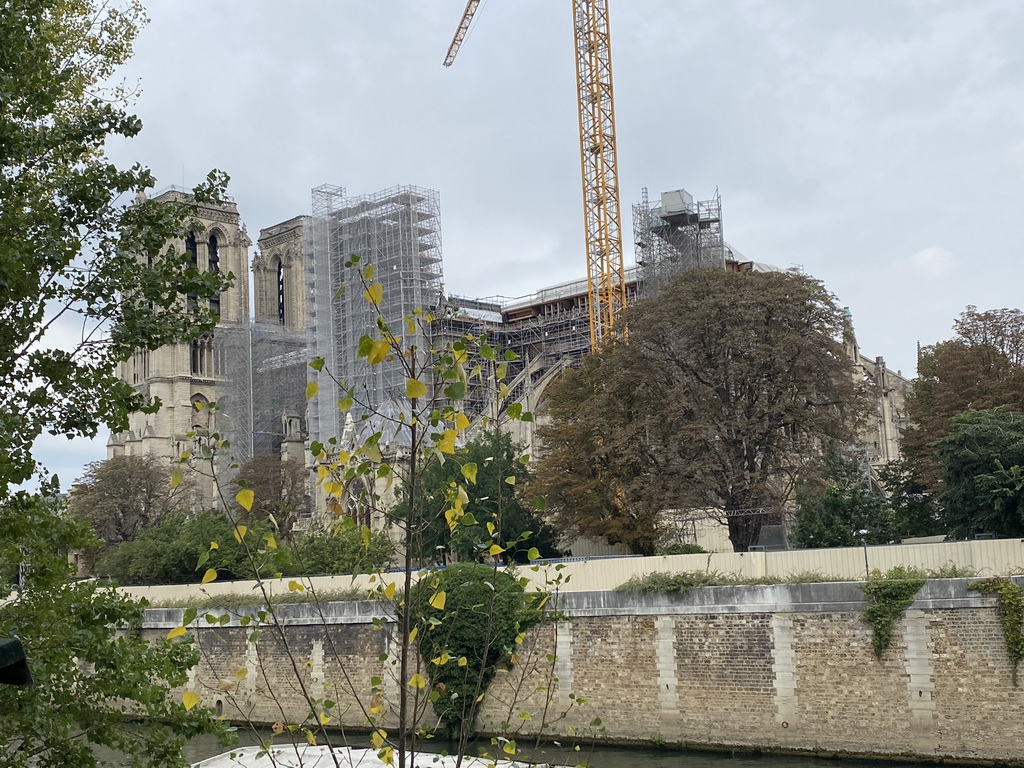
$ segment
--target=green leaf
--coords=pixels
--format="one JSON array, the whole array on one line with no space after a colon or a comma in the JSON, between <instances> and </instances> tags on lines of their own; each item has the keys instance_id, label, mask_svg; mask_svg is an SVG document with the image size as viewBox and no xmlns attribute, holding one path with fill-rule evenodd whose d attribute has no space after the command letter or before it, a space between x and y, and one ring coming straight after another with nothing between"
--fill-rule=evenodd
<instances>
[{"instance_id":1,"label":"green leaf","mask_svg":"<svg viewBox=\"0 0 1024 768\"><path fill-rule=\"evenodd\" d=\"M461 466L461 474L471 483L475 484L477 481L477 474L478 468L476 462L467 462Z\"/></svg>"},{"instance_id":2,"label":"green leaf","mask_svg":"<svg viewBox=\"0 0 1024 768\"><path fill-rule=\"evenodd\" d=\"M322 357L318 357L309 363L309 367L319 372L322 371L325 365L325 361Z\"/></svg>"}]
</instances>

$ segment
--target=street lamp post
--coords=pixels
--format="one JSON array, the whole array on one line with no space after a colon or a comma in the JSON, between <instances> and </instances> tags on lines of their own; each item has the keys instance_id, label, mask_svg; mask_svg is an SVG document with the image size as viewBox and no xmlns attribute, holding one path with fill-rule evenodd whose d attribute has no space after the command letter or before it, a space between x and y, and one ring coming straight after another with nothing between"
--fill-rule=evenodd
<instances>
[{"instance_id":1,"label":"street lamp post","mask_svg":"<svg viewBox=\"0 0 1024 768\"><path fill-rule=\"evenodd\" d=\"M866 540L866 535L870 532L866 529L862 529L858 531L858 535L861 537L864 554L865 570L865 580L870 581L870 570L868 558L868 550Z\"/></svg>"}]
</instances>

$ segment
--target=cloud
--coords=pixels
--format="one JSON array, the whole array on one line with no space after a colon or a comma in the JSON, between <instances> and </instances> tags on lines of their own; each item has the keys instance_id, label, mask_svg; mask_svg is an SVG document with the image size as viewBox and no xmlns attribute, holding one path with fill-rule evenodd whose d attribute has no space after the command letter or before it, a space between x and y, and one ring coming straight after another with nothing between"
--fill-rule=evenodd
<instances>
[{"instance_id":1,"label":"cloud","mask_svg":"<svg viewBox=\"0 0 1024 768\"><path fill-rule=\"evenodd\" d=\"M951 252L939 246L930 246L915 253L902 263L903 267L908 268L918 275L926 278L935 279L946 277L952 271L954 264L954 258Z\"/></svg>"}]
</instances>

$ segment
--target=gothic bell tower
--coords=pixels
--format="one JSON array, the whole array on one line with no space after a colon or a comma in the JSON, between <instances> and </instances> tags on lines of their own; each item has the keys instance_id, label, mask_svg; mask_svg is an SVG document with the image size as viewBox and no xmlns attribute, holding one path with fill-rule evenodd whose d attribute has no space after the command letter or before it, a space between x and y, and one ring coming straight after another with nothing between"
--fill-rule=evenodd
<instances>
[{"instance_id":1,"label":"gothic bell tower","mask_svg":"<svg viewBox=\"0 0 1024 768\"><path fill-rule=\"evenodd\" d=\"M182 239L168 246L187 253L192 264L201 271L232 273L235 278L230 288L209 299L209 306L220 318L215 328L191 343L170 345L153 351L139 350L121 366L121 377L144 395L161 400L161 408L154 414L132 413L127 431L110 435L107 457L122 455L153 455L172 460L215 431L231 441L232 457L223 457L225 467L233 461L241 463L251 457L251 412L248 251L251 244L234 202L216 204L200 204L194 220L199 224ZM205 477L197 483L202 507L217 507L217 494L212 481ZM158 202L185 201L192 199L186 192L173 188L153 198ZM209 403L216 403L216 409L209 409Z\"/></svg>"}]
</instances>

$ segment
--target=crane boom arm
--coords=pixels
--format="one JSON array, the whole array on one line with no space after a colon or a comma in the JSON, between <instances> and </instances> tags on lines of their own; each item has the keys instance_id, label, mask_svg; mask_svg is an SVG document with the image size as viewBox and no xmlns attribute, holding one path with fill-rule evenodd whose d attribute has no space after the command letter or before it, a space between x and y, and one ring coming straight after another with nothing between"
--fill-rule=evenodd
<instances>
[{"instance_id":1,"label":"crane boom arm","mask_svg":"<svg viewBox=\"0 0 1024 768\"><path fill-rule=\"evenodd\" d=\"M443 64L446 67L450 67L454 61L464 39L468 31L475 13L480 3L480 0L468 0L458 27L451 42Z\"/></svg>"}]
</instances>

